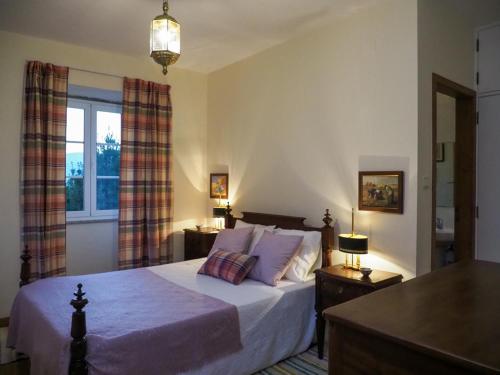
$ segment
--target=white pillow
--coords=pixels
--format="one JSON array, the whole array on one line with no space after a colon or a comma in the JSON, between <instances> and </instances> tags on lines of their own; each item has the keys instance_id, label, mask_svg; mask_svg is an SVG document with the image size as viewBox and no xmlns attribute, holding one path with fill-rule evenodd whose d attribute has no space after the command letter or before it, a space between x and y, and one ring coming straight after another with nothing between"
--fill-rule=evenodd
<instances>
[{"instance_id":1,"label":"white pillow","mask_svg":"<svg viewBox=\"0 0 500 375\"><path fill-rule=\"evenodd\" d=\"M243 221L238 219L236 222L234 229L238 229L252 227L254 228L251 241L248 249L247 254L251 254L253 250L261 238L265 230L266 231L273 232L276 226L275 225L269 226L263 226L265 225L247 223Z\"/></svg>"},{"instance_id":2,"label":"white pillow","mask_svg":"<svg viewBox=\"0 0 500 375\"><path fill-rule=\"evenodd\" d=\"M285 230L283 229L276 229L274 233L284 235L299 235L304 237L297 255L293 260L285 275L287 279L297 282L304 282L310 279L309 274L317 269L321 268L322 261L321 250L321 233L317 231Z\"/></svg>"}]
</instances>

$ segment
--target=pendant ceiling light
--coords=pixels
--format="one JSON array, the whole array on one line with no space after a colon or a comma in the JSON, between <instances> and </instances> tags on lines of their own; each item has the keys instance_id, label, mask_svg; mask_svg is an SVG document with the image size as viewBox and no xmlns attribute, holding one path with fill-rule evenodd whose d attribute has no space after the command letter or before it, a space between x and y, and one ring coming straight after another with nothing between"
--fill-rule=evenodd
<instances>
[{"instance_id":1,"label":"pendant ceiling light","mask_svg":"<svg viewBox=\"0 0 500 375\"><path fill-rule=\"evenodd\" d=\"M168 65L174 64L180 56L180 24L172 17L168 13L169 8L168 4L168 0L163 0L163 14L156 17L151 21L150 40L150 55L154 60L157 63L163 66L163 74L166 75L168 71Z\"/></svg>"}]
</instances>

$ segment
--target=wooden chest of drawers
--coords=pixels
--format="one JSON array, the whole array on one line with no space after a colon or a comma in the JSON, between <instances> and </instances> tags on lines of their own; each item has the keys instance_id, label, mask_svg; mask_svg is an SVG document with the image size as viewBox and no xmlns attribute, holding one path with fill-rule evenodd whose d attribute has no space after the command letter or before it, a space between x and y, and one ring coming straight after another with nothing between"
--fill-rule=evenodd
<instances>
[{"instance_id":1,"label":"wooden chest of drawers","mask_svg":"<svg viewBox=\"0 0 500 375\"><path fill-rule=\"evenodd\" d=\"M184 229L185 236L184 241L184 259L189 260L199 258L206 257L211 249L218 233L218 231L212 228L201 228L201 230L193 229Z\"/></svg>"},{"instance_id":2,"label":"wooden chest of drawers","mask_svg":"<svg viewBox=\"0 0 500 375\"><path fill-rule=\"evenodd\" d=\"M329 307L334 306L372 292L401 282L403 275L381 271L373 270L369 278L363 278L361 273L355 270L346 269L341 265L326 267L316 271L316 302L315 306L316 312L316 327L318 342L318 355L321 359L323 356L325 321L322 315L323 311Z\"/></svg>"}]
</instances>

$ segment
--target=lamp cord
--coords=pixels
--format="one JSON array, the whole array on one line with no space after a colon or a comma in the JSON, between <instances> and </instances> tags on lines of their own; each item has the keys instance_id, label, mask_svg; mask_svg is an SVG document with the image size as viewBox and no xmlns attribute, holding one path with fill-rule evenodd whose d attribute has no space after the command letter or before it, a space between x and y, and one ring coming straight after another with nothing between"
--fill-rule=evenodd
<instances>
[{"instance_id":1,"label":"lamp cord","mask_svg":"<svg viewBox=\"0 0 500 375\"><path fill-rule=\"evenodd\" d=\"M352 208L352 235L354 238L354 232L355 234L354 229L354 208Z\"/></svg>"}]
</instances>

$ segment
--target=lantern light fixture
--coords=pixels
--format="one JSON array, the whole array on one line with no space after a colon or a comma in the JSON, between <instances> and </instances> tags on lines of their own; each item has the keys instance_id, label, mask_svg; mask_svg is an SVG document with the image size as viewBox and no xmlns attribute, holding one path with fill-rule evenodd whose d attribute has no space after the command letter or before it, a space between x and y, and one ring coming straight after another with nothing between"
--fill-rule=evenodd
<instances>
[{"instance_id":1,"label":"lantern light fixture","mask_svg":"<svg viewBox=\"0 0 500 375\"><path fill-rule=\"evenodd\" d=\"M180 25L175 18L171 17L168 13L169 7L168 0L163 0L163 14L156 17L151 21L150 34L150 55L155 62L163 66L163 73L165 76L168 72L168 66L174 64L180 56L181 49L180 42Z\"/></svg>"}]
</instances>

